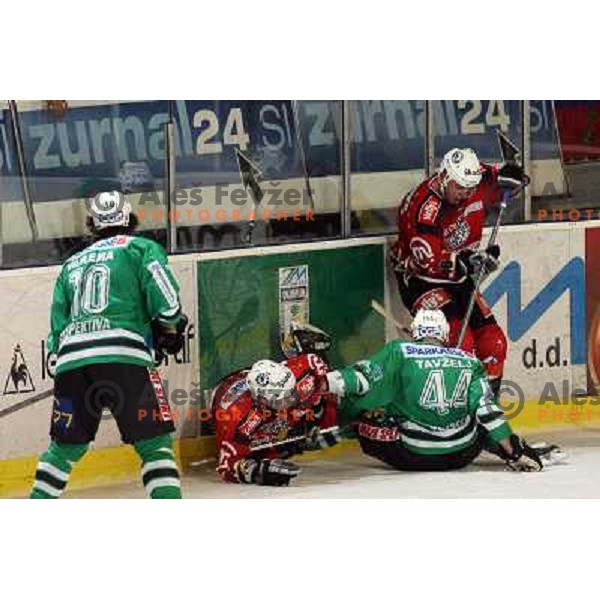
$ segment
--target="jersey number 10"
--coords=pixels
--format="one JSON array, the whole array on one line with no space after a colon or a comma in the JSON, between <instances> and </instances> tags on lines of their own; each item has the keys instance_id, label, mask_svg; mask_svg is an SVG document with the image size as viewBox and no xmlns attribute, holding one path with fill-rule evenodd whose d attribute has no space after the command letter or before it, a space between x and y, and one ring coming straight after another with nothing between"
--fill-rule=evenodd
<instances>
[{"instance_id":1,"label":"jersey number 10","mask_svg":"<svg viewBox=\"0 0 600 600\"><path fill-rule=\"evenodd\" d=\"M69 280L73 288L73 300L71 308L71 314L72 318L78 318L82 313L91 314L97 314L102 312L108 305L109 299L110 277L110 270L106 265L99 264L93 266L85 271L81 268L74 270L69 276Z\"/></svg>"}]
</instances>

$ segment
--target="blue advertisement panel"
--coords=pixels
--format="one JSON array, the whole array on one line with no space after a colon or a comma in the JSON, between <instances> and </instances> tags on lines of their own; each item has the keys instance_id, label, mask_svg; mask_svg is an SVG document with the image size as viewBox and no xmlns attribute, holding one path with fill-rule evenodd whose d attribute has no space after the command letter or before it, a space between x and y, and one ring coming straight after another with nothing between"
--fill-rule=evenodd
<instances>
[{"instance_id":1,"label":"blue advertisement panel","mask_svg":"<svg viewBox=\"0 0 600 600\"><path fill-rule=\"evenodd\" d=\"M165 125L168 120L168 106L166 101L151 101L70 108L62 120L54 120L43 111L23 111L20 117L27 173L31 179L32 195L36 201L78 197L89 192L89 188L107 189L119 186L135 164L138 173L145 173L143 184L151 190L160 187L165 170ZM182 186L233 182L240 180L234 148L246 151L262 168L266 178L300 177L302 173L296 142L290 101L176 101L174 110L178 184Z\"/></svg>"},{"instance_id":2,"label":"blue advertisement panel","mask_svg":"<svg viewBox=\"0 0 600 600\"><path fill-rule=\"evenodd\" d=\"M425 161L425 100L396 100L351 102L352 173L381 172L404 170L423 169ZM435 153L438 158L446 151L454 147L472 147L484 161L499 161L499 152L494 130L501 129L520 146L522 137L520 101L494 100L448 100L433 102L435 133ZM310 173L314 176L333 174L330 165L339 148L340 104L329 101L300 102L300 119L302 135L310 158ZM531 159L559 158L559 150L552 101L535 100L530 102Z\"/></svg>"},{"instance_id":3,"label":"blue advertisement panel","mask_svg":"<svg viewBox=\"0 0 600 600\"><path fill-rule=\"evenodd\" d=\"M522 138L521 115L521 101L511 100L468 100L434 102L435 144L435 153L437 157L453 147L472 147L483 161L499 161L499 153L495 135L495 130L500 129L520 147ZM531 160L554 158L559 158L559 148L552 105L552 101L532 100L530 104L530 126Z\"/></svg>"},{"instance_id":4,"label":"blue advertisement panel","mask_svg":"<svg viewBox=\"0 0 600 600\"><path fill-rule=\"evenodd\" d=\"M297 115L290 100L231 101L227 100L181 100L173 102L178 187L240 182L235 150L242 150L261 168L266 179L298 178L304 175L304 160L308 172L312 177L340 175L340 143L341 103L337 101L299 101ZM165 171L165 124L168 120L168 102L153 101L70 107L63 118L57 119L42 111L23 111L19 114L26 168L34 201L81 197L100 190L122 186L124 180L136 179L141 189L160 189ZM351 102L352 172L367 173L423 169L425 157L425 100L368 100ZM434 103L436 157L451 147L473 147L484 160L499 160L494 130L501 127L512 139L520 140L520 103L516 101L440 101ZM532 155L534 159L558 157L558 146L551 101L531 101ZM5 177L18 174L18 167L10 137L9 117L5 111L0 119L0 174ZM13 197L4 184L0 188L0 199Z\"/></svg>"},{"instance_id":5,"label":"blue advertisement panel","mask_svg":"<svg viewBox=\"0 0 600 600\"><path fill-rule=\"evenodd\" d=\"M497 162L500 157L495 132L498 128L518 145L521 146L521 105L519 101L511 100L467 100L459 101L448 100L433 102L434 135L435 155L438 161L448 151L456 147L462 148L469 147L475 151L480 159L486 162Z\"/></svg>"}]
</instances>

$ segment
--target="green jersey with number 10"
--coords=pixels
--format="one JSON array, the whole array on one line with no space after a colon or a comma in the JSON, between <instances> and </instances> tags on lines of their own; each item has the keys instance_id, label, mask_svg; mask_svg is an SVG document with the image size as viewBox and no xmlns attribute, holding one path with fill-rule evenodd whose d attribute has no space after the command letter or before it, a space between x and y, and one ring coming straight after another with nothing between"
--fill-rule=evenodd
<instances>
[{"instance_id":1,"label":"green jersey with number 10","mask_svg":"<svg viewBox=\"0 0 600 600\"><path fill-rule=\"evenodd\" d=\"M176 324L180 318L179 286L167 263L167 255L160 245L146 238L122 235L100 240L73 256L64 263L55 285L51 311L51 329L48 341L49 352L57 352L56 372L60 373L93 363L117 362L151 366L153 362L151 351L151 320L158 319L166 325Z\"/></svg>"},{"instance_id":2,"label":"green jersey with number 10","mask_svg":"<svg viewBox=\"0 0 600 600\"><path fill-rule=\"evenodd\" d=\"M397 340L388 344L372 357L340 371L345 387L346 402L344 411L355 417L365 411L385 408L385 414L397 422L403 444L413 452L423 454L441 454L455 452L474 443L478 434L478 425L482 425L493 442L497 442L512 433L500 407L494 401L482 363L472 355L459 349Z\"/></svg>"}]
</instances>

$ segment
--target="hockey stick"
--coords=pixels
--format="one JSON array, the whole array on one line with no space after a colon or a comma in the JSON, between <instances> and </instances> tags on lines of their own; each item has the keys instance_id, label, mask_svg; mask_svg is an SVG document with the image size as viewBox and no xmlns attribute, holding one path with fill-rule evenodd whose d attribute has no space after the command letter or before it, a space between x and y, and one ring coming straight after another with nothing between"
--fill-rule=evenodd
<instances>
[{"instance_id":1,"label":"hockey stick","mask_svg":"<svg viewBox=\"0 0 600 600\"><path fill-rule=\"evenodd\" d=\"M468 307L463 321L457 343L457 347L461 347L462 343L464 340L470 319L472 315L479 289L487 273L487 269L484 261L479 270L469 301ZM507 191L503 195L499 211L492 233L488 242L487 249L494 245L498 232L503 214L508 202L509 195Z\"/></svg>"},{"instance_id":2,"label":"hockey stick","mask_svg":"<svg viewBox=\"0 0 600 600\"><path fill-rule=\"evenodd\" d=\"M258 209L264 197L264 192L259 183L263 176L262 170L243 152L236 148L235 152L242 183L245 190L249 191L255 204L254 210ZM252 244L252 239L254 230L256 223L256 219L249 219L247 231L243 241L247 244Z\"/></svg>"},{"instance_id":3,"label":"hockey stick","mask_svg":"<svg viewBox=\"0 0 600 600\"><path fill-rule=\"evenodd\" d=\"M386 320L393 324L397 329L399 334L410 335L410 331L405 327L388 311L377 301L373 298L371 301L371 308L380 315Z\"/></svg>"},{"instance_id":4,"label":"hockey stick","mask_svg":"<svg viewBox=\"0 0 600 600\"><path fill-rule=\"evenodd\" d=\"M456 346L459 347L462 345L474 308L479 289L487 273L485 262L484 262L478 272L470 298L467 310L464 317ZM503 215L510 199L518 194L529 182L529 178L527 177L523 184L512 191L508 190L504 191L499 211L490 238L488 242L486 251L490 249L495 243ZM519 153L519 149L501 130L497 130L496 133L501 155L503 162L516 164Z\"/></svg>"},{"instance_id":5,"label":"hockey stick","mask_svg":"<svg viewBox=\"0 0 600 600\"><path fill-rule=\"evenodd\" d=\"M268 449L285 445L285 444L297 442L306 439L306 435L300 435L276 442L262 444L251 448L251 452ZM210 458L190 463L191 467L199 466L207 463L216 461L215 456ZM339 432L340 427L336 425L324 429L320 429L319 432L323 434Z\"/></svg>"},{"instance_id":6,"label":"hockey stick","mask_svg":"<svg viewBox=\"0 0 600 600\"><path fill-rule=\"evenodd\" d=\"M289 438L276 442L268 443L259 445L251 448L251 453L259 450L268 449L299 441L306 439L307 435L302 435ZM332 433L337 433L339 430L339 426L335 425L324 429L320 429L319 432L323 434Z\"/></svg>"}]
</instances>

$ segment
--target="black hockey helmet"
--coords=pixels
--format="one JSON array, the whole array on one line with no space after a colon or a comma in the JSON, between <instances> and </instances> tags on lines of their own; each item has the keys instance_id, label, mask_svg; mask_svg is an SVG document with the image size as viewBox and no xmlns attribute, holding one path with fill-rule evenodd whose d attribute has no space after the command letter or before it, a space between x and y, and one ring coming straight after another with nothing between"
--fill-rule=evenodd
<instances>
[{"instance_id":1,"label":"black hockey helmet","mask_svg":"<svg viewBox=\"0 0 600 600\"><path fill-rule=\"evenodd\" d=\"M311 353L322 354L331 348L331 337L324 331L319 328L307 323L298 323L292 320L288 333L283 338L281 344L282 351L288 359L301 354Z\"/></svg>"}]
</instances>

